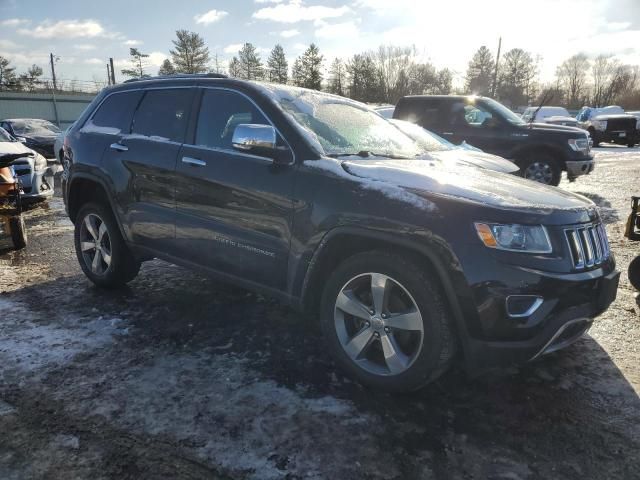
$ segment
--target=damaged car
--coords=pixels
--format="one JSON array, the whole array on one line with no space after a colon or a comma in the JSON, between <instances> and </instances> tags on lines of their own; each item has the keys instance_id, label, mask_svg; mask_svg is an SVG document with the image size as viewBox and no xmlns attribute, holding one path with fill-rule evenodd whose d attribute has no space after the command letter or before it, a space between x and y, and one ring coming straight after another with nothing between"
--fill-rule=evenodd
<instances>
[{"instance_id":1,"label":"damaged car","mask_svg":"<svg viewBox=\"0 0 640 480\"><path fill-rule=\"evenodd\" d=\"M54 170L40 153L32 150L17 140L5 130L0 127L0 154L24 154L12 162L12 166L22 188L22 193L21 197L23 202L30 202L46 200L54 195Z\"/></svg>"},{"instance_id":2,"label":"damaged car","mask_svg":"<svg viewBox=\"0 0 640 480\"><path fill-rule=\"evenodd\" d=\"M19 141L46 158L51 159L55 158L54 147L54 143L61 130L55 125L47 120L28 118L15 118L13 119L7 119L0 121L0 127L4 129Z\"/></svg>"},{"instance_id":3,"label":"damaged car","mask_svg":"<svg viewBox=\"0 0 640 480\"><path fill-rule=\"evenodd\" d=\"M212 277L275 297L290 305L316 314L324 333L326 349L344 370L364 384L391 391L412 391L434 380L457 361L471 371L533 360L574 343L615 299L619 276L598 208L585 197L495 171L427 161L419 144L362 103L312 90L227 78L209 73L132 81L102 90L66 135L64 147L63 195L68 214L74 225L74 244L81 269L94 284L111 289L133 281L144 261L155 258L206 272Z\"/></svg>"}]
</instances>

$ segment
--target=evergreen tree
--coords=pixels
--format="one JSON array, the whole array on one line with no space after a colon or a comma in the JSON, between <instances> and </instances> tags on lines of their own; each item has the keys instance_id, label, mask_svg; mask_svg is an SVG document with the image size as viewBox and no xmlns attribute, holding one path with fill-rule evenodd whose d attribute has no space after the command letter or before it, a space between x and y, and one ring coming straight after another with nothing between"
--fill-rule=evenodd
<instances>
[{"instance_id":1,"label":"evergreen tree","mask_svg":"<svg viewBox=\"0 0 640 480\"><path fill-rule=\"evenodd\" d=\"M134 78L144 78L150 76L145 73L145 69L148 65L145 59L150 56L141 52L136 48L130 48L130 61L132 65L132 68L124 69L121 70L121 73L126 76Z\"/></svg>"},{"instance_id":2,"label":"evergreen tree","mask_svg":"<svg viewBox=\"0 0 640 480\"><path fill-rule=\"evenodd\" d=\"M250 43L245 43L239 52L238 56L239 66L239 78L250 80L258 80L263 78L263 65L260 57L254 45Z\"/></svg>"},{"instance_id":3,"label":"evergreen tree","mask_svg":"<svg viewBox=\"0 0 640 480\"><path fill-rule=\"evenodd\" d=\"M1 56L0 57L0 90L3 90L15 88L17 82L16 81L15 67L11 67L9 60Z\"/></svg>"},{"instance_id":4,"label":"evergreen tree","mask_svg":"<svg viewBox=\"0 0 640 480\"><path fill-rule=\"evenodd\" d=\"M346 77L347 73L345 64L341 59L337 58L332 62L329 72L329 83L328 88L329 92L338 95L344 96L346 93Z\"/></svg>"},{"instance_id":5,"label":"evergreen tree","mask_svg":"<svg viewBox=\"0 0 640 480\"><path fill-rule=\"evenodd\" d=\"M469 93L473 93L481 95L489 95L492 90L493 76L495 68L495 62L492 54L486 46L481 46L476 52L469 63L466 75L466 89Z\"/></svg>"},{"instance_id":6,"label":"evergreen tree","mask_svg":"<svg viewBox=\"0 0 640 480\"><path fill-rule=\"evenodd\" d=\"M304 86L304 79L302 61L300 56L294 62L292 69L292 80L294 85L299 86Z\"/></svg>"},{"instance_id":7,"label":"evergreen tree","mask_svg":"<svg viewBox=\"0 0 640 480\"><path fill-rule=\"evenodd\" d=\"M240 78L241 76L241 72L240 63L237 58L237 57L234 56L230 62L228 67L230 76L236 78Z\"/></svg>"},{"instance_id":8,"label":"evergreen tree","mask_svg":"<svg viewBox=\"0 0 640 480\"><path fill-rule=\"evenodd\" d=\"M509 106L515 107L528 104L531 99L535 97L535 89L534 80L537 74L537 65L530 53L518 48L514 48L505 54L501 63L498 90L498 97Z\"/></svg>"},{"instance_id":9,"label":"evergreen tree","mask_svg":"<svg viewBox=\"0 0 640 480\"><path fill-rule=\"evenodd\" d=\"M158 75L172 75L176 73L175 69L173 65L169 59L165 59L162 64L158 72Z\"/></svg>"},{"instance_id":10,"label":"evergreen tree","mask_svg":"<svg viewBox=\"0 0 640 480\"><path fill-rule=\"evenodd\" d=\"M20 75L19 81L21 88L25 88L29 91L34 91L41 82L39 79L43 74L43 69L34 64L28 69L27 73Z\"/></svg>"},{"instance_id":11,"label":"evergreen tree","mask_svg":"<svg viewBox=\"0 0 640 480\"><path fill-rule=\"evenodd\" d=\"M207 65L210 59L209 50L203 39L199 34L185 30L176 30L177 39L172 41L174 48L170 52L176 73L203 73L207 71Z\"/></svg>"},{"instance_id":12,"label":"evergreen tree","mask_svg":"<svg viewBox=\"0 0 640 480\"><path fill-rule=\"evenodd\" d=\"M350 97L356 100L364 102L376 102L381 100L382 98L380 77L377 70L375 62L370 55L364 54L355 54L347 66L347 71L349 74L349 91Z\"/></svg>"},{"instance_id":13,"label":"evergreen tree","mask_svg":"<svg viewBox=\"0 0 640 480\"><path fill-rule=\"evenodd\" d=\"M279 43L273 48L267 61L267 65L269 74L269 81L277 83L286 84L288 80L288 65L283 48Z\"/></svg>"},{"instance_id":14,"label":"evergreen tree","mask_svg":"<svg viewBox=\"0 0 640 480\"><path fill-rule=\"evenodd\" d=\"M322 65L324 57L320 54L317 46L312 43L300 58L301 62L301 71L302 79L301 86L310 89L321 90L322 79Z\"/></svg>"}]
</instances>

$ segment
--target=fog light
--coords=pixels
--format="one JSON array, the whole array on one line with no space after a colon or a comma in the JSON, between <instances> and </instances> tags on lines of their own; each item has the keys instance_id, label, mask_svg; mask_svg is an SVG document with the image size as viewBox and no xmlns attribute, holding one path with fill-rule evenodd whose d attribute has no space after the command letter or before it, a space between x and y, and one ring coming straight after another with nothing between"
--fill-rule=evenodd
<instances>
[{"instance_id":1,"label":"fog light","mask_svg":"<svg viewBox=\"0 0 640 480\"><path fill-rule=\"evenodd\" d=\"M506 302L506 306L507 314L512 318L523 318L531 316L541 306L544 301L543 297L532 295L512 295L507 297Z\"/></svg>"}]
</instances>

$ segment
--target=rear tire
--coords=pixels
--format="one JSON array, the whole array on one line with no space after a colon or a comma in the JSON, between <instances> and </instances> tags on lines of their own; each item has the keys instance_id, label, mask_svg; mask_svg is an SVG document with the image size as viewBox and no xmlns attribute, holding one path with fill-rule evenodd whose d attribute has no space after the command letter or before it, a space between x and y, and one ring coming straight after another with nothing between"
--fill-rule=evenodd
<instances>
[{"instance_id":1,"label":"rear tire","mask_svg":"<svg viewBox=\"0 0 640 480\"><path fill-rule=\"evenodd\" d=\"M524 158L517 162L520 167L520 175L525 178L534 181L548 185L559 186L562 171L556 160L548 153L534 153L527 154Z\"/></svg>"},{"instance_id":2,"label":"rear tire","mask_svg":"<svg viewBox=\"0 0 640 480\"><path fill-rule=\"evenodd\" d=\"M417 390L442 374L450 365L455 353L456 338L436 280L414 260L380 251L374 251L354 255L340 264L327 281L321 301L321 326L330 351L343 370L362 383L378 389L397 392Z\"/></svg>"},{"instance_id":3,"label":"rear tire","mask_svg":"<svg viewBox=\"0 0 640 480\"><path fill-rule=\"evenodd\" d=\"M631 261L628 270L628 277L630 282L635 289L640 291L640 255Z\"/></svg>"},{"instance_id":4,"label":"rear tire","mask_svg":"<svg viewBox=\"0 0 640 480\"><path fill-rule=\"evenodd\" d=\"M128 248L120 232L118 225L110 208L98 203L88 203L80 209L75 222L74 240L77 257L81 267L86 276L96 285L103 288L117 288L123 286L137 276L141 265Z\"/></svg>"},{"instance_id":5,"label":"rear tire","mask_svg":"<svg viewBox=\"0 0 640 480\"><path fill-rule=\"evenodd\" d=\"M15 249L18 250L22 249L26 247L28 243L26 228L23 215L18 215L10 218L9 222L11 233L12 241Z\"/></svg>"}]
</instances>

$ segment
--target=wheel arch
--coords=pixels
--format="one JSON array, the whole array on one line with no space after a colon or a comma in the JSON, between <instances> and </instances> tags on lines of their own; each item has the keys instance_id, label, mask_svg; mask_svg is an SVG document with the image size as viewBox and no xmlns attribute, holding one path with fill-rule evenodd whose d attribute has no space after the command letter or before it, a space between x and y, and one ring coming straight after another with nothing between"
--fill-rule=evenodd
<instances>
[{"instance_id":1,"label":"wheel arch","mask_svg":"<svg viewBox=\"0 0 640 480\"><path fill-rule=\"evenodd\" d=\"M568 159L568 155L559 147L552 144L545 143L543 144L524 146L514 151L511 156L515 159L515 163L521 167L520 163L530 155L538 153L539 154L549 154L557 161L561 170L566 170L566 162Z\"/></svg>"},{"instance_id":2,"label":"wheel arch","mask_svg":"<svg viewBox=\"0 0 640 480\"><path fill-rule=\"evenodd\" d=\"M67 208L69 217L74 224L78 213L84 204L91 202L101 203L109 207L114 215L117 224L121 234L126 239L124 230L111 196L108 194L109 190L102 180L89 175L79 174L73 176L68 188L67 201Z\"/></svg>"},{"instance_id":3,"label":"wheel arch","mask_svg":"<svg viewBox=\"0 0 640 480\"><path fill-rule=\"evenodd\" d=\"M325 235L313 254L302 283L300 299L300 307L309 313L317 311L325 280L341 262L355 254L375 250L392 250L415 259L435 276L439 283L445 304L454 321L454 327L464 352L466 348L468 333L458 295L459 286L454 286L454 271L462 272L457 259L451 250L433 237L421 237L419 242L411 239L404 239L390 233L350 227L336 227Z\"/></svg>"}]
</instances>

